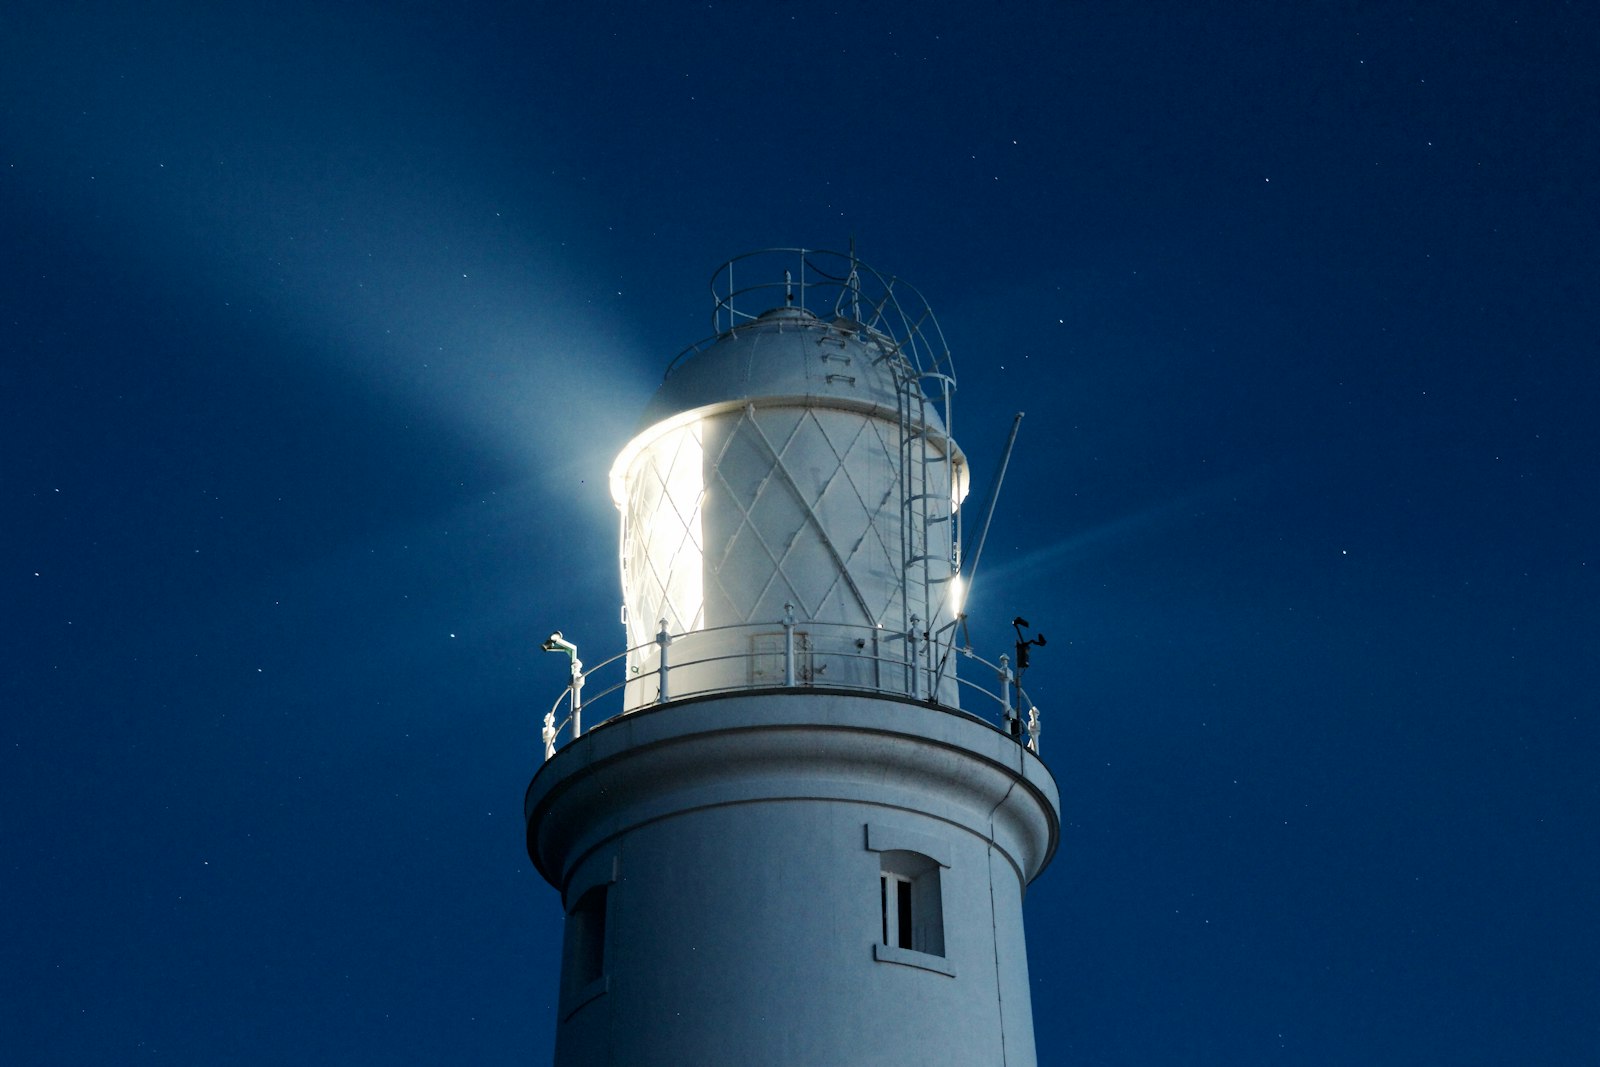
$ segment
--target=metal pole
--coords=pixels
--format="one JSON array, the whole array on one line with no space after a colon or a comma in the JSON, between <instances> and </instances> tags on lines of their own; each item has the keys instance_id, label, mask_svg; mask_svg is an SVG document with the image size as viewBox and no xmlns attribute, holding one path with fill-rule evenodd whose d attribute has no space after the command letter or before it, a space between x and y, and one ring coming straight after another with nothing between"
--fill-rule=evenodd
<instances>
[{"instance_id":1,"label":"metal pole","mask_svg":"<svg viewBox=\"0 0 1600 1067\"><path fill-rule=\"evenodd\" d=\"M669 700L668 681L668 657L667 648L671 642L671 638L667 630L667 620L663 618L658 621L659 629L656 639L659 649L659 663L658 670L659 690L658 703L664 703Z\"/></svg>"},{"instance_id":2,"label":"metal pole","mask_svg":"<svg viewBox=\"0 0 1600 1067\"><path fill-rule=\"evenodd\" d=\"M786 603L783 624L785 639L784 653L785 657L785 687L791 687L795 685L796 676L794 655L795 651L794 642L795 621L792 603Z\"/></svg>"},{"instance_id":3,"label":"metal pole","mask_svg":"<svg viewBox=\"0 0 1600 1067\"><path fill-rule=\"evenodd\" d=\"M964 598L965 602L970 603L976 573L999 497L1000 490L1006 475L1010 459L1020 428L1020 422L1024 416L1024 412L1018 412L1014 417L1013 423L994 486L991 492L987 512L974 555L972 565L968 570Z\"/></svg>"},{"instance_id":4,"label":"metal pole","mask_svg":"<svg viewBox=\"0 0 1600 1067\"><path fill-rule=\"evenodd\" d=\"M907 634L909 663L911 673L910 686L910 695L915 699L920 699L920 668L918 646L918 629L919 619L917 615L913 614L910 619L911 627Z\"/></svg>"},{"instance_id":5,"label":"metal pole","mask_svg":"<svg viewBox=\"0 0 1600 1067\"><path fill-rule=\"evenodd\" d=\"M1001 686L1001 701L1003 709L1003 718L1008 732L1013 737L1017 736L1017 716L1011 705L1011 689L1013 677L1010 667L1010 656L1003 653L999 658L999 679Z\"/></svg>"},{"instance_id":6,"label":"metal pole","mask_svg":"<svg viewBox=\"0 0 1600 1067\"><path fill-rule=\"evenodd\" d=\"M583 666L580 660L574 655L571 661L571 676L569 684L572 692L572 735L574 739L580 736L582 731L581 722L581 713L582 701L581 694L584 682Z\"/></svg>"}]
</instances>

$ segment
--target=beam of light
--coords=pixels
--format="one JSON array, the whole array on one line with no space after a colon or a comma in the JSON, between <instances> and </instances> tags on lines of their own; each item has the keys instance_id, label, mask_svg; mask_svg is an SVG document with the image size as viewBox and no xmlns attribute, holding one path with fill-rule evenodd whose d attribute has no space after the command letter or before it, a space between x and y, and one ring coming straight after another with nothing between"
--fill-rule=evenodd
<instances>
[{"instance_id":1,"label":"beam of light","mask_svg":"<svg viewBox=\"0 0 1600 1067\"><path fill-rule=\"evenodd\" d=\"M366 609L406 566L401 556L428 555L430 574L457 568L478 576L466 601L444 585L429 586L426 633L409 620L363 635L376 648L407 648L416 662L448 654L434 633L460 632L474 646L497 633L569 626L580 637L616 641L616 512L607 492L607 473L670 354L638 340L626 297L596 278L608 265L572 255L580 244L558 208L530 212L528 190L502 196L479 188L449 189L378 169L337 186L308 179L304 161L256 160L249 178L166 170L164 186L113 187L94 235L158 303L203 320L212 336L239 347L217 355L267 379L326 381L331 393L373 398L398 438L466 442L493 461L455 486L440 477L417 482L425 496L404 511L432 510L397 529L370 525L325 558L273 576L274 588L325 606L313 619L343 618ZM465 515L500 540L479 539L470 569L463 566ZM294 393L285 390L267 400L296 417ZM385 551L394 545L420 547L415 554Z\"/></svg>"},{"instance_id":2,"label":"beam of light","mask_svg":"<svg viewBox=\"0 0 1600 1067\"><path fill-rule=\"evenodd\" d=\"M586 235L599 228L578 191L538 177L527 162L562 158L560 143L523 145L513 157L443 97L411 78L407 58L431 54L434 45L403 26L373 29L389 46L356 53L305 42L279 15L246 14L217 31L240 35L241 47L188 51L190 36L177 33L142 61L146 77L106 76L83 49L79 67L38 64L40 114L20 113L32 152L18 189L45 202L47 216L83 221L81 237L103 255L127 261L126 274L176 313L203 319L231 339L253 334L255 362L298 361L405 404L455 435L488 447L554 493L569 493L581 480L595 491L594 514L612 522L604 492L605 472L672 348L651 353L631 332L634 294L621 295ZM206 91L254 77L248 97L259 102L246 120L204 104ZM92 16L65 13L41 26L62 42L105 30ZM83 138L65 110L75 119L93 104L96 138ZM331 75L346 91L330 94L314 84Z\"/></svg>"},{"instance_id":3,"label":"beam of light","mask_svg":"<svg viewBox=\"0 0 1600 1067\"><path fill-rule=\"evenodd\" d=\"M591 487L598 508L608 510L603 481L612 456L628 433L662 358L643 358L619 302L596 307L600 287L556 260L561 242L518 231L543 225L540 220L491 225L442 208L423 223L376 193L359 207L348 202L329 207L348 216L362 211L377 226L323 241L313 252L297 252L290 246L274 261L277 277L222 278L220 285L248 294L275 286L283 296L277 309L291 331L306 342L296 353L378 395L392 395L428 414L457 434L483 442L554 492L570 492L580 480ZM247 244L271 239L247 231L238 238Z\"/></svg>"},{"instance_id":4,"label":"beam of light","mask_svg":"<svg viewBox=\"0 0 1600 1067\"><path fill-rule=\"evenodd\" d=\"M1278 461L1199 485L1172 498L1069 534L1050 543L999 564L985 575L985 591L994 586L1010 587L1013 582L1025 580L1031 585L1048 579L1068 561L1085 557L1100 546L1137 540L1161 527L1174 524L1193 509L1236 496L1242 489L1282 463Z\"/></svg>"}]
</instances>

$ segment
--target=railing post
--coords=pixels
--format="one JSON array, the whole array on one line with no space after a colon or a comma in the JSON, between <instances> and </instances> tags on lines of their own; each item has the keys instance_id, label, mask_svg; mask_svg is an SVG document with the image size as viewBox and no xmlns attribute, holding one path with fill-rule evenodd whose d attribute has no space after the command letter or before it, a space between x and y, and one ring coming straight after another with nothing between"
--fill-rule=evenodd
<instances>
[{"instance_id":1,"label":"railing post","mask_svg":"<svg viewBox=\"0 0 1600 1067\"><path fill-rule=\"evenodd\" d=\"M872 682L872 687L880 691L884 688L881 636L881 626L873 628L871 632Z\"/></svg>"},{"instance_id":2,"label":"railing post","mask_svg":"<svg viewBox=\"0 0 1600 1067\"><path fill-rule=\"evenodd\" d=\"M668 647L671 642L671 638L667 630L667 620L663 618L658 621L659 629L656 639L659 649L659 663L658 670L659 690L658 703L664 703L669 700L668 677Z\"/></svg>"},{"instance_id":3,"label":"railing post","mask_svg":"<svg viewBox=\"0 0 1600 1067\"><path fill-rule=\"evenodd\" d=\"M582 698L582 690L584 683L583 665L579 659L574 655L571 660L570 670L571 674L569 683L572 695L572 737L575 739L581 735L582 729L581 720Z\"/></svg>"},{"instance_id":4,"label":"railing post","mask_svg":"<svg viewBox=\"0 0 1600 1067\"><path fill-rule=\"evenodd\" d=\"M920 699L920 658L918 648L918 629L919 619L918 615L912 615L910 620L911 626L907 636L911 676L910 683L910 694L913 699Z\"/></svg>"},{"instance_id":5,"label":"railing post","mask_svg":"<svg viewBox=\"0 0 1600 1067\"><path fill-rule=\"evenodd\" d=\"M785 640L784 648L785 664L785 687L793 687L796 681L794 635L796 621L793 614L793 603L786 603L783 621Z\"/></svg>"},{"instance_id":6,"label":"railing post","mask_svg":"<svg viewBox=\"0 0 1600 1067\"><path fill-rule=\"evenodd\" d=\"M1011 692L1013 677L1010 667L1010 657L1003 653L999 658L999 679L1001 687L1001 700L1003 711L1003 716L1007 731L1013 738L1020 738L1020 721L1011 701Z\"/></svg>"}]
</instances>

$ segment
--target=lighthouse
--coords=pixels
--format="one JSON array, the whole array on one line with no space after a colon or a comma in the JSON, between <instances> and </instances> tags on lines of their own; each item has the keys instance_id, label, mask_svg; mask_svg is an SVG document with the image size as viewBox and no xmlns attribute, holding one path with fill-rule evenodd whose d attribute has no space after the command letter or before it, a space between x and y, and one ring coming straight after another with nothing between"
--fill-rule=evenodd
<instances>
[{"instance_id":1,"label":"lighthouse","mask_svg":"<svg viewBox=\"0 0 1600 1067\"><path fill-rule=\"evenodd\" d=\"M964 644L961 505L970 484L967 463L952 434L955 370L935 318L916 289L843 253L781 248L737 257L713 275L713 336L679 354L609 474L619 514L624 650L607 661L585 667L576 637L553 634L543 647L568 659L569 684L544 719L543 760L526 793L527 853L559 894L565 915L555 1050L556 1065L1032 1064L1036 1061L1021 903L1026 887L1050 861L1059 840L1059 790L1038 753L1039 717L1004 656L989 664Z\"/></svg>"}]
</instances>

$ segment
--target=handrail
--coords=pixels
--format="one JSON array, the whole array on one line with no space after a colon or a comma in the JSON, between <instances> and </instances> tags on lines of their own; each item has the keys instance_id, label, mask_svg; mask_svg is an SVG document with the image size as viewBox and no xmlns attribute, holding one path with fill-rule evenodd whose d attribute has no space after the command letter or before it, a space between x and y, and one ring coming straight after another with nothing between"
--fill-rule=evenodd
<instances>
[{"instance_id":1,"label":"handrail","mask_svg":"<svg viewBox=\"0 0 1600 1067\"><path fill-rule=\"evenodd\" d=\"M589 713L588 729L634 711L692 697L742 691L813 688L882 693L945 707L940 695L965 696L982 697L978 706L990 709L988 715L964 712L992 725L1039 754L1040 710L1020 687L1006 654L993 664L966 648L940 650L940 642L915 629L902 634L862 625L797 621L789 608L784 618L769 623L735 624L668 636L665 627L651 641L629 648L587 670L574 670L568 684L544 716L541 733L546 761L554 755L563 731L571 742L582 732L577 710ZM713 641L710 655L668 662L667 647L685 639L737 633L781 639L782 672L771 682L732 681L703 667L773 658L774 652L747 646L730 651ZM823 681L817 677L829 665L801 670L798 665L802 653L809 664L817 654L842 663L866 664L869 683L849 676L848 668ZM951 650L991 671L992 687L944 669L943 661ZM579 698L587 681L621 664L622 678ZM659 677L659 688L653 696L644 696L650 675ZM817 648L815 638L842 635L844 640ZM564 719L556 720L563 701L572 709ZM658 661L648 672L640 668L653 657ZM885 684L897 677L903 684Z\"/></svg>"}]
</instances>

